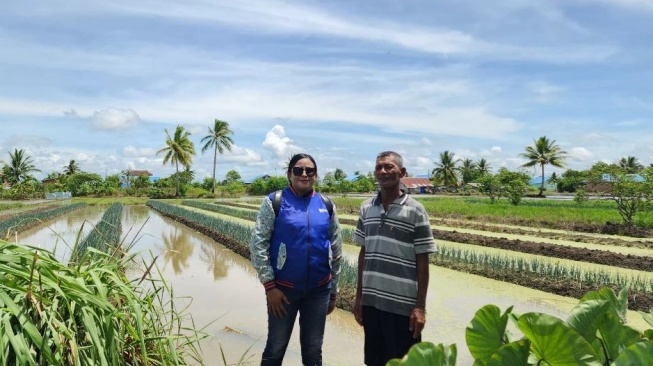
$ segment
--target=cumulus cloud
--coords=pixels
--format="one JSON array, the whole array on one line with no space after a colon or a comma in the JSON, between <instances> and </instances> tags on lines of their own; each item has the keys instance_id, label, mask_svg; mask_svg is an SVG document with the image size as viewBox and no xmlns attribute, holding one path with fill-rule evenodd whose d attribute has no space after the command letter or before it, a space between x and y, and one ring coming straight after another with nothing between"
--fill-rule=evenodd
<instances>
[{"instance_id":1,"label":"cumulus cloud","mask_svg":"<svg viewBox=\"0 0 653 366\"><path fill-rule=\"evenodd\" d=\"M94 112L93 116L91 118L94 128L101 130L122 130L131 128L142 122L139 116L135 111L128 109L109 108L104 110Z\"/></svg>"},{"instance_id":2,"label":"cumulus cloud","mask_svg":"<svg viewBox=\"0 0 653 366\"><path fill-rule=\"evenodd\" d=\"M574 148L570 149L568 154L571 159L582 162L590 162L595 160L595 156L592 152L587 149L583 147L572 147Z\"/></svg>"},{"instance_id":3,"label":"cumulus cloud","mask_svg":"<svg viewBox=\"0 0 653 366\"><path fill-rule=\"evenodd\" d=\"M123 148L121 153L123 157L151 157L155 156L156 152L156 150L152 148L138 148L130 145Z\"/></svg>"},{"instance_id":4,"label":"cumulus cloud","mask_svg":"<svg viewBox=\"0 0 653 366\"><path fill-rule=\"evenodd\" d=\"M286 159L292 154L302 150L299 146L293 144L293 140L286 136L284 127L280 125L275 125L266 135L265 139L262 145L265 149L273 153L276 158L282 159Z\"/></svg>"}]
</instances>

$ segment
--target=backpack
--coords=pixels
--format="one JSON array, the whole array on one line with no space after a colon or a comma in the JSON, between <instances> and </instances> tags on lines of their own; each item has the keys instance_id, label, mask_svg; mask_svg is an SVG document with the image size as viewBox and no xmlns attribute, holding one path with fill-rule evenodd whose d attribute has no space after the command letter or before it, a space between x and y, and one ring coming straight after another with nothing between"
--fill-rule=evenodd
<instances>
[{"instance_id":1,"label":"backpack","mask_svg":"<svg viewBox=\"0 0 653 366\"><path fill-rule=\"evenodd\" d=\"M283 190L277 190L274 194L272 204L276 218L278 216L281 205ZM333 214L333 204L331 200L327 197L319 193L318 194L322 199L325 204L328 211L330 218Z\"/></svg>"}]
</instances>

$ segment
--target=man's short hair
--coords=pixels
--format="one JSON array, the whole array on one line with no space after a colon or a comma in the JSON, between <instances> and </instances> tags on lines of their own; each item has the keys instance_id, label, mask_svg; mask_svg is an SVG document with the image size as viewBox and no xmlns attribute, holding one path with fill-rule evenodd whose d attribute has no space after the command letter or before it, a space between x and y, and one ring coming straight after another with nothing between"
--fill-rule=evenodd
<instances>
[{"instance_id":1,"label":"man's short hair","mask_svg":"<svg viewBox=\"0 0 653 366\"><path fill-rule=\"evenodd\" d=\"M403 159L401 155L393 151L383 151L377 155L376 159L382 158L390 156L394 157L394 158L396 162L399 166L399 168L403 168Z\"/></svg>"}]
</instances>

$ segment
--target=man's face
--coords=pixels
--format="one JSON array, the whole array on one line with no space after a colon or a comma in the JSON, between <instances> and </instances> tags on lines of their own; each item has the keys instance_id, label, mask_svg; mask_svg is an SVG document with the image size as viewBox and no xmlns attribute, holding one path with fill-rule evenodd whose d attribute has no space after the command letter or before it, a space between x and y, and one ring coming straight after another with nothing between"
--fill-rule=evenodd
<instances>
[{"instance_id":1,"label":"man's face","mask_svg":"<svg viewBox=\"0 0 653 366\"><path fill-rule=\"evenodd\" d=\"M374 173L375 177L381 188L390 187L394 186L399 184L400 179L405 175L405 168L399 167L395 160L393 156L386 156L377 159Z\"/></svg>"}]
</instances>

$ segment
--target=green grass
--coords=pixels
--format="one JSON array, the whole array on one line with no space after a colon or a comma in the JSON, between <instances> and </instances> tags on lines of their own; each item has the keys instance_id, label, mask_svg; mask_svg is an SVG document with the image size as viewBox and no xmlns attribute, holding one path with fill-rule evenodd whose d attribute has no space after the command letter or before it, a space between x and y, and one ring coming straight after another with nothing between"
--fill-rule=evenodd
<instances>
[{"instance_id":1,"label":"green grass","mask_svg":"<svg viewBox=\"0 0 653 366\"><path fill-rule=\"evenodd\" d=\"M412 196L422 203L429 214L431 218L452 218L488 222L507 223L564 228L579 224L602 225L609 221L615 223L621 223L622 219L619 215L616 203L610 200L591 200L579 205L573 201L542 199L523 200L517 207L504 200L491 205L487 197L434 197L414 195ZM336 197L333 200L339 212L357 214L359 206L365 200L362 198ZM653 216L650 212L642 211L636 217L636 225L642 227L653 228Z\"/></svg>"}]
</instances>

